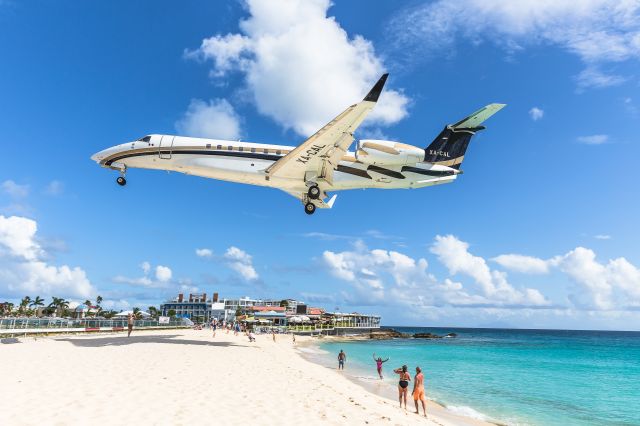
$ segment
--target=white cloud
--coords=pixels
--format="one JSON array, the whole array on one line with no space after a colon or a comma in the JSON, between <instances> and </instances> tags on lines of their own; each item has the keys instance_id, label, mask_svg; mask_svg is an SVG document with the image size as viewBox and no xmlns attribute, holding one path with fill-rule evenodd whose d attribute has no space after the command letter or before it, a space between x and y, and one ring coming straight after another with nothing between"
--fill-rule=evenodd
<instances>
[{"instance_id":1,"label":"white cloud","mask_svg":"<svg viewBox=\"0 0 640 426\"><path fill-rule=\"evenodd\" d=\"M543 118L544 114L544 110L541 109L537 107L532 107L529 111L530 116L533 121L537 121Z\"/></svg>"},{"instance_id":2,"label":"white cloud","mask_svg":"<svg viewBox=\"0 0 640 426\"><path fill-rule=\"evenodd\" d=\"M549 272L549 264L544 260L534 257L515 254L503 254L491 259L500 265L510 270L518 272L534 274L545 274Z\"/></svg>"},{"instance_id":3,"label":"white cloud","mask_svg":"<svg viewBox=\"0 0 640 426\"><path fill-rule=\"evenodd\" d=\"M246 90L260 113L273 119L285 128L291 129L304 136L309 136L347 107L362 98L384 71L383 61L376 54L372 43L361 36L350 37L335 19L326 15L330 5L330 0L247 0L246 5L250 16L239 23L241 33L214 36L203 40L199 49L185 53L187 57L213 61L212 76L222 77L233 70L243 74ZM397 90L385 89L376 107L369 117L368 123L389 124L397 122L407 115L408 98Z\"/></svg>"},{"instance_id":4,"label":"white cloud","mask_svg":"<svg viewBox=\"0 0 640 426\"><path fill-rule=\"evenodd\" d=\"M604 74L596 68L598 64L640 59L640 3L636 1L602 0L585 0L577 2L570 0L524 0L515 2L510 0L441 0L433 2L427 2L400 12L391 22L390 32L397 50L408 51L415 57L446 49L452 51L456 40L461 37L477 44L487 41L500 45L510 52L521 50L529 45L546 45L557 46L578 56L588 67L577 78L580 87L605 87L621 83L624 77Z\"/></svg>"},{"instance_id":5,"label":"white cloud","mask_svg":"<svg viewBox=\"0 0 640 426\"><path fill-rule=\"evenodd\" d=\"M609 140L609 136L604 134L594 134L596 135L582 136L578 137L577 140L578 142L589 145L599 145L605 143Z\"/></svg>"},{"instance_id":6,"label":"white cloud","mask_svg":"<svg viewBox=\"0 0 640 426\"><path fill-rule=\"evenodd\" d=\"M454 275L459 273L472 277L480 288L483 295L491 300L509 305L548 305L549 303L537 289L524 288L521 292L508 283L506 273L495 270L491 270L483 258L472 254L468 250L469 244L452 235L442 236L438 235L430 249L449 270L450 274Z\"/></svg>"},{"instance_id":7,"label":"white cloud","mask_svg":"<svg viewBox=\"0 0 640 426\"><path fill-rule=\"evenodd\" d=\"M606 234L597 234L599 235L595 235L594 238L600 240L610 240L611 238L611 236Z\"/></svg>"},{"instance_id":8,"label":"white cloud","mask_svg":"<svg viewBox=\"0 0 640 426\"><path fill-rule=\"evenodd\" d=\"M171 281L172 277L172 271L168 266L158 265L155 268L155 280L150 275L153 268L150 262L144 261L139 265L143 272L143 277L133 278L120 275L114 277L113 281L117 283L153 288L166 288Z\"/></svg>"},{"instance_id":9,"label":"white cloud","mask_svg":"<svg viewBox=\"0 0 640 426\"><path fill-rule=\"evenodd\" d=\"M78 267L70 267L66 265L58 266L51 265L42 259L48 256L38 243L36 238L37 224L34 220L16 216L7 217L0 215L0 284L10 293L19 295L40 293L65 297L77 297L84 298L91 297L96 294L96 290L89 281L84 270Z\"/></svg>"},{"instance_id":10,"label":"white cloud","mask_svg":"<svg viewBox=\"0 0 640 426\"><path fill-rule=\"evenodd\" d=\"M224 259L226 260L228 266L239 274L244 279L248 281L258 280L259 276L253 265L252 256L237 247L232 246L227 249L224 255Z\"/></svg>"},{"instance_id":11,"label":"white cloud","mask_svg":"<svg viewBox=\"0 0 640 426\"><path fill-rule=\"evenodd\" d=\"M17 198L23 198L29 195L29 185L24 184L18 184L12 180L7 180L2 183L1 187L3 191L12 197Z\"/></svg>"},{"instance_id":12,"label":"white cloud","mask_svg":"<svg viewBox=\"0 0 640 426\"><path fill-rule=\"evenodd\" d=\"M200 257L209 258L213 257L213 253L211 249L205 248L201 248L203 249L196 249L195 251L197 256Z\"/></svg>"},{"instance_id":13,"label":"white cloud","mask_svg":"<svg viewBox=\"0 0 640 426\"><path fill-rule=\"evenodd\" d=\"M622 84L627 80L626 78L618 75L605 73L595 67L591 66L583 70L575 77L578 87L579 92L589 87L598 88L603 88L615 86Z\"/></svg>"},{"instance_id":14,"label":"white cloud","mask_svg":"<svg viewBox=\"0 0 640 426\"><path fill-rule=\"evenodd\" d=\"M183 134L188 136L230 140L234 140L239 138L241 134L240 125L240 118L230 103L225 99L215 99L207 102L197 99L192 99L187 111L185 112L183 117L176 123L176 129Z\"/></svg>"},{"instance_id":15,"label":"white cloud","mask_svg":"<svg viewBox=\"0 0 640 426\"><path fill-rule=\"evenodd\" d=\"M156 267L155 273L156 279L160 282L167 282L171 280L172 276L172 270L168 267L160 265L159 265L157 266Z\"/></svg>"},{"instance_id":16,"label":"white cloud","mask_svg":"<svg viewBox=\"0 0 640 426\"><path fill-rule=\"evenodd\" d=\"M61 195L64 191L64 187L63 183L57 180L52 180L54 181L49 182L45 189L45 193L48 195L54 196Z\"/></svg>"}]
</instances>

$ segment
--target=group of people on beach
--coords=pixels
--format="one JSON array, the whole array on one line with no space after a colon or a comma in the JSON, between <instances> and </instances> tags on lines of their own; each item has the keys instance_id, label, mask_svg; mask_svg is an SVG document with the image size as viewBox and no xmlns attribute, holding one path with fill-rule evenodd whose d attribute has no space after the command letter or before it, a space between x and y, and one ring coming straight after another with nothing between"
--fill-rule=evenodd
<instances>
[{"instance_id":1,"label":"group of people on beach","mask_svg":"<svg viewBox=\"0 0 640 426\"><path fill-rule=\"evenodd\" d=\"M416 374L413 381L413 386L412 395L415 405L415 413L419 415L419 406L418 401L420 401L423 409L424 416L426 417L426 402L424 376L420 367L416 366ZM411 375L408 371L407 365L403 365L402 367L394 369L394 373L399 375L398 390L400 407L402 408L404 400L404 408L407 409L407 399L409 383L411 382ZM383 379L382 370L383 364L391 358L382 359L382 357L377 357L373 352L373 359L376 364L377 373L380 379ZM346 353L341 349L338 355L338 370L344 370L344 365L347 359Z\"/></svg>"},{"instance_id":2,"label":"group of people on beach","mask_svg":"<svg viewBox=\"0 0 640 426\"><path fill-rule=\"evenodd\" d=\"M213 334L215 338L217 329L226 330L227 335L233 329L234 335L238 335L241 331L241 327L240 322L234 321L233 323L225 320L220 321L216 318L212 318L210 324Z\"/></svg>"}]
</instances>

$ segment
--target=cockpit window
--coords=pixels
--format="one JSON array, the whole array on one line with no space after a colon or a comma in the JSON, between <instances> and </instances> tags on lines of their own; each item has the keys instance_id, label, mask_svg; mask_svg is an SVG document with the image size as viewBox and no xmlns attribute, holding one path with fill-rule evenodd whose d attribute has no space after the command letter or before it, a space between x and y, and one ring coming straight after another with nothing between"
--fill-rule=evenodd
<instances>
[{"instance_id":1,"label":"cockpit window","mask_svg":"<svg viewBox=\"0 0 640 426\"><path fill-rule=\"evenodd\" d=\"M150 142L151 136L147 135L149 136L145 136L139 139L138 140L138 141L149 142Z\"/></svg>"}]
</instances>

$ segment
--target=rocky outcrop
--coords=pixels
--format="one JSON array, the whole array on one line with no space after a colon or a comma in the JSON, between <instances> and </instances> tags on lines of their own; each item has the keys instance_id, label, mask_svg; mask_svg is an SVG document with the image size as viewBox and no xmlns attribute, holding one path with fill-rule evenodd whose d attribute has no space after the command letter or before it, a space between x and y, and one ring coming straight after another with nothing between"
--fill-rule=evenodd
<instances>
[{"instance_id":1,"label":"rocky outcrop","mask_svg":"<svg viewBox=\"0 0 640 426\"><path fill-rule=\"evenodd\" d=\"M398 338L407 338L412 336L410 334L402 333L396 330L392 329L379 329L381 330L371 331L368 337L371 339L380 340Z\"/></svg>"},{"instance_id":2,"label":"rocky outcrop","mask_svg":"<svg viewBox=\"0 0 640 426\"><path fill-rule=\"evenodd\" d=\"M415 338L433 339L448 338L452 338L457 336L457 334L455 333L449 333L445 335L438 335L430 333L417 333L413 334L414 339Z\"/></svg>"}]
</instances>

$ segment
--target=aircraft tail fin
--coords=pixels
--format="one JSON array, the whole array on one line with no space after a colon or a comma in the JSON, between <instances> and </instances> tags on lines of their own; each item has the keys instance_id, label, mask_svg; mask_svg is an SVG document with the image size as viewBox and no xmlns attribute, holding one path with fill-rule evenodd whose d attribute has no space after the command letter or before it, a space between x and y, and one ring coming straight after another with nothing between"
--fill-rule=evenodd
<instances>
[{"instance_id":1,"label":"aircraft tail fin","mask_svg":"<svg viewBox=\"0 0 640 426\"><path fill-rule=\"evenodd\" d=\"M425 150L425 157L424 161L443 165L458 169L464 158L465 153L472 136L477 132L485 129L485 127L480 125L482 123L505 106L505 104L498 104L494 103L486 106L459 121L454 124L447 125L444 129Z\"/></svg>"}]
</instances>

